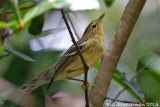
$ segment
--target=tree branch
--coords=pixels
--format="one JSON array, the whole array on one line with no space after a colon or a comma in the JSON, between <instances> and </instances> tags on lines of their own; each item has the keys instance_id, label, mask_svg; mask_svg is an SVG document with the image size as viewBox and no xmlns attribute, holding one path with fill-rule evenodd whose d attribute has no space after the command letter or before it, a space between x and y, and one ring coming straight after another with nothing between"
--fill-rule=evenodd
<instances>
[{"instance_id":1,"label":"tree branch","mask_svg":"<svg viewBox=\"0 0 160 107\"><path fill-rule=\"evenodd\" d=\"M75 33L79 41L80 38L74 26L68 13L66 13L67 15L67 17L69 20Z\"/></svg>"},{"instance_id":2,"label":"tree branch","mask_svg":"<svg viewBox=\"0 0 160 107\"><path fill-rule=\"evenodd\" d=\"M30 4L32 5L28 5L20 8L20 10L22 10L36 6L38 4ZM13 13L12 9L11 11L8 11L8 15L9 14Z\"/></svg>"},{"instance_id":3,"label":"tree branch","mask_svg":"<svg viewBox=\"0 0 160 107\"><path fill-rule=\"evenodd\" d=\"M92 107L102 107L105 97L100 94L101 93L104 95L106 95L111 81L112 77L117 65L122 53L124 49L135 24L139 16L146 1L147 0L129 0L129 1L125 9L118 25L111 39L111 41L108 47L105 51L103 55L99 71L96 77L91 93L89 97L90 105Z\"/></svg>"},{"instance_id":4,"label":"tree branch","mask_svg":"<svg viewBox=\"0 0 160 107\"><path fill-rule=\"evenodd\" d=\"M87 79L88 71L88 67L82 55L78 45L77 44L75 40L71 30L69 26L68 22L65 16L64 10L63 9L61 10L62 16L69 32L72 39L72 41L77 49L79 55L81 59L84 69L85 69L84 80L85 88L87 85ZM86 87L85 91L85 95L86 107L89 107L88 94L88 90Z\"/></svg>"},{"instance_id":5,"label":"tree branch","mask_svg":"<svg viewBox=\"0 0 160 107\"><path fill-rule=\"evenodd\" d=\"M129 80L132 81L138 77L151 63L154 59L154 57L151 59L140 69L139 68L138 72ZM117 95L115 97L116 100L125 90L125 88L123 88L123 89L119 91ZM113 103L115 101L110 102Z\"/></svg>"},{"instance_id":6,"label":"tree branch","mask_svg":"<svg viewBox=\"0 0 160 107\"><path fill-rule=\"evenodd\" d=\"M106 97L106 99L110 100L115 101L126 103L131 103L140 104L141 102L128 101L115 99L110 98Z\"/></svg>"},{"instance_id":7,"label":"tree branch","mask_svg":"<svg viewBox=\"0 0 160 107\"><path fill-rule=\"evenodd\" d=\"M3 44L4 41L3 38L5 31L5 29L0 29L0 45ZM8 22L7 21L7 15L9 14L5 13L4 14L0 14L0 21ZM5 2L2 0L0 0L1 4L0 2L0 8L3 8L5 6Z\"/></svg>"},{"instance_id":8,"label":"tree branch","mask_svg":"<svg viewBox=\"0 0 160 107\"><path fill-rule=\"evenodd\" d=\"M0 58L1 60L1 58L9 56L9 54L4 54L6 55L1 55Z\"/></svg>"}]
</instances>

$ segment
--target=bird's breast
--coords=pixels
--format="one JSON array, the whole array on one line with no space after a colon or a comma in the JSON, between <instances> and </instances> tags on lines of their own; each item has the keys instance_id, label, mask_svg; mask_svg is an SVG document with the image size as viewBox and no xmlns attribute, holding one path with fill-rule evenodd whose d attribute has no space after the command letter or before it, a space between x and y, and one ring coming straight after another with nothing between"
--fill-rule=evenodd
<instances>
[{"instance_id":1,"label":"bird's breast","mask_svg":"<svg viewBox=\"0 0 160 107\"><path fill-rule=\"evenodd\" d=\"M87 64L90 68L93 67L93 66L102 56L104 49L103 45L103 41L101 42L102 41L97 41L97 39L96 39L89 41L86 43L84 45L83 51L81 52ZM62 73L60 73L56 79L57 80L61 80L66 78L67 77L73 77L81 75L81 74L85 72L81 69L83 66L83 65L79 56L77 57L64 69ZM66 72L70 70L71 71L75 71L71 73L68 73Z\"/></svg>"}]
</instances>

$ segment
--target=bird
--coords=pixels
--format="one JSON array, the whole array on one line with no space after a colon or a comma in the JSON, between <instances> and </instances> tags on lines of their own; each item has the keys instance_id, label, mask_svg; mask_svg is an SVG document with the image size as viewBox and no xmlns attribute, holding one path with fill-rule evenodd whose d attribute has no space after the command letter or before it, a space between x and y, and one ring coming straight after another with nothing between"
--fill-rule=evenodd
<instances>
[{"instance_id":1,"label":"bird","mask_svg":"<svg viewBox=\"0 0 160 107\"><path fill-rule=\"evenodd\" d=\"M83 65L82 63L78 52L77 49L74 44L63 54L63 55L58 61L37 77L32 80L24 85L19 89L22 93L26 94L29 93L40 86L47 83L52 83L51 80L52 78L52 82L54 80L63 80L67 79L72 80L79 80L72 78L78 76L84 73ZM104 17L105 14L102 14L99 18L92 21L86 28L83 34L81 39L80 39L76 42L80 50L80 51L84 58L87 65L88 65L89 69L94 66L95 63L102 57L104 50L104 43L103 30L102 21ZM83 81L81 80L80 80L78 81ZM49 85L48 89L50 87ZM83 85L84 87L84 84Z\"/></svg>"}]
</instances>

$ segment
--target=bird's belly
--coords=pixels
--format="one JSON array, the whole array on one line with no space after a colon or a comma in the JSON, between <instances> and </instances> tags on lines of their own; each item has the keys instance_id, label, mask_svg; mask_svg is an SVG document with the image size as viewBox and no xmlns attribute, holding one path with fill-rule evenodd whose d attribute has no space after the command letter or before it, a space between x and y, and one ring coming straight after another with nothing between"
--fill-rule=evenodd
<instances>
[{"instance_id":1,"label":"bird's belly","mask_svg":"<svg viewBox=\"0 0 160 107\"><path fill-rule=\"evenodd\" d=\"M67 78L68 77L75 77L80 75L84 73L84 71L82 69L83 65L79 56L73 60L69 65L70 66L68 66L54 79L57 80L62 80ZM100 59L102 55L102 51L96 52L96 55L95 52L89 52L89 53L85 51L85 52L82 53L83 57L85 53L85 57L84 57L87 64L90 68Z\"/></svg>"}]
</instances>

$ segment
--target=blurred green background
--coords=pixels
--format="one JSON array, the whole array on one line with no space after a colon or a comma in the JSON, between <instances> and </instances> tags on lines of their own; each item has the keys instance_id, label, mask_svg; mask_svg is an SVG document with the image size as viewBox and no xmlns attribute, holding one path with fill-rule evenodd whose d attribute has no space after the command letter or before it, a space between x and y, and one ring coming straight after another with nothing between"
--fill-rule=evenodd
<instances>
[{"instance_id":1,"label":"blurred green background","mask_svg":"<svg viewBox=\"0 0 160 107\"><path fill-rule=\"evenodd\" d=\"M66 10L71 10L70 15L74 25L79 35L82 36L83 32L88 24L93 20L97 18L102 14L105 13L105 17L103 21L103 26L105 42L105 48L106 48L124 10L128 0L102 0L95 2L99 4L99 9L93 9L98 7L97 5L93 5L92 9L87 9L70 8L71 4L66 6L65 0L61 0L57 2L53 2L52 4L47 4L47 2L43 1L39 3L28 0L19 0L19 8L35 4L36 5L19 11L22 18L18 18L19 16L14 14L18 10L11 8L9 8L10 0L7 0L6 5L0 9L0 18L4 13L8 12L7 17L7 23L1 23L5 20L0 21L0 28L6 28L14 34L6 38L4 44L1 44L0 51L0 55L7 54L8 51L3 51L3 46L11 48L28 56L36 61L28 61L21 59L18 55L18 57L9 50L9 56L0 59L0 106L26 106L27 102L22 100L29 97L18 91L18 88L44 71L58 60L63 52L72 44L70 37L61 16L60 10L51 9L52 7L57 8L65 7ZM152 102L159 103L160 101L160 59L159 55L160 49L160 1L156 0L147 0L143 10L134 28L122 55L117 68L118 70L115 74L111 83L107 97L114 98L118 94L121 89L126 88L126 89L118 98L118 99L130 101ZM71 107L66 104L72 103L72 107L79 107L84 106L84 91L81 87L81 83L67 80L63 80L61 81L55 81L48 92L47 90L46 92L47 84L35 90L32 94L38 101L33 100L33 104L27 106L35 105L37 106L58 107L56 106L65 107ZM90 92L96 75L98 71L99 63L88 72L90 86L88 91ZM146 66L133 84L129 81L142 67ZM16 30L19 24L20 23L16 19L24 21L25 29L20 30ZM111 102L111 100L106 100L103 107L107 107L105 103ZM122 74L126 73L123 81ZM83 79L83 75L76 78ZM39 9L40 10L36 13L35 9ZM18 99L15 102L14 98ZM14 11L11 13L11 9ZM111 1L112 4L108 3Z\"/></svg>"}]
</instances>

